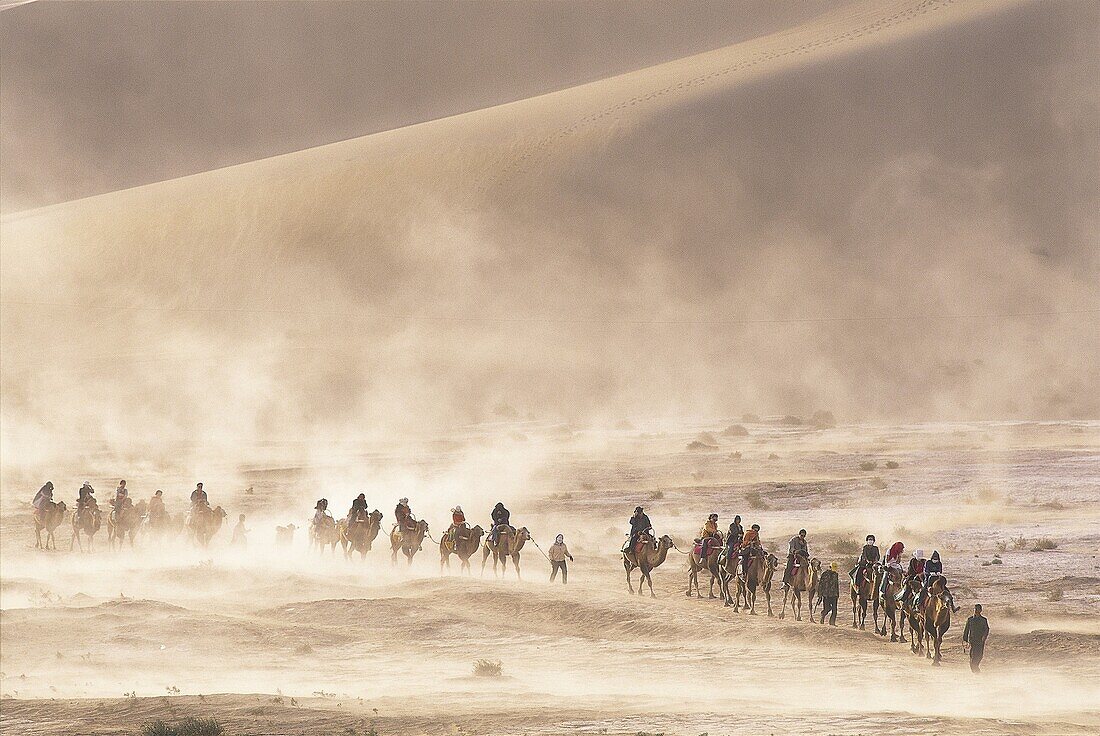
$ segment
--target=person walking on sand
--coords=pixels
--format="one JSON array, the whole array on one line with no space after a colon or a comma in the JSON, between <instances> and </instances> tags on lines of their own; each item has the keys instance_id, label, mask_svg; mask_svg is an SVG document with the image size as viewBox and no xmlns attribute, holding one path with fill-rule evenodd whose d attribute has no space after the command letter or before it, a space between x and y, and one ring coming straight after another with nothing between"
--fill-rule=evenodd
<instances>
[{"instance_id":1,"label":"person walking on sand","mask_svg":"<svg viewBox=\"0 0 1100 736\"><path fill-rule=\"evenodd\" d=\"M234 528L231 544L233 546L241 546L243 547L247 545L247 535L250 531L245 526L245 515L240 513L238 522Z\"/></svg>"},{"instance_id":2,"label":"person walking on sand","mask_svg":"<svg viewBox=\"0 0 1100 736\"><path fill-rule=\"evenodd\" d=\"M980 673L980 664L984 656L985 645L989 632L988 620L982 614L983 608L981 604L976 604L974 608L974 614L967 619L963 633L964 650L969 652L971 670L975 673Z\"/></svg>"},{"instance_id":3,"label":"person walking on sand","mask_svg":"<svg viewBox=\"0 0 1100 736\"><path fill-rule=\"evenodd\" d=\"M561 571L563 585L567 583L568 570L566 560L573 561L573 557L568 550L562 534L558 534L555 539L554 543L549 548L548 555L552 568L551 570L550 581L554 581L559 570Z\"/></svg>"},{"instance_id":4,"label":"person walking on sand","mask_svg":"<svg viewBox=\"0 0 1100 736\"><path fill-rule=\"evenodd\" d=\"M828 570L822 573L818 583L818 594L822 601L823 605L821 613L821 623L825 624L826 614L830 615L830 625L836 626L837 610L839 595L838 563L833 562Z\"/></svg>"}]
</instances>

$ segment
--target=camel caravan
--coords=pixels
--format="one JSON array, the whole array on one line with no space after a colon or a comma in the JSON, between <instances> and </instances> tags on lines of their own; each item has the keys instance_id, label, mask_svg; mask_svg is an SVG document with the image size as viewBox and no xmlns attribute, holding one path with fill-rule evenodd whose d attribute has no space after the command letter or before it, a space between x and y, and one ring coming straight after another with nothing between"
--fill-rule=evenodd
<instances>
[{"instance_id":1,"label":"camel caravan","mask_svg":"<svg viewBox=\"0 0 1100 736\"><path fill-rule=\"evenodd\" d=\"M926 559L923 550L917 550L910 558L907 569L901 566L905 543L898 541L889 547L884 560L872 534L868 535L855 566L849 572L849 590L852 606L852 628L865 629L869 609L876 634L885 638L889 632L891 642L906 642L905 630L908 625L911 651L941 664L941 644L951 624L952 614L959 611L950 592L938 551ZM629 539L621 551L629 592L635 592L631 575L636 568L641 573L637 593L642 595L645 583L653 597L652 571L665 562L671 549L686 556L688 576L686 595L702 597L699 576L709 575L709 598L720 598L726 607L756 615L757 593L763 591L768 615L773 617L772 582L781 560L762 546L759 524L746 531L737 515L725 534L718 529L718 514L710 514L689 552L679 550L669 535L657 536L643 508L638 506L631 517ZM788 612L801 622L805 606L808 621L836 624L840 585L836 562L824 571L820 558L810 556L805 528L789 541L787 559L781 580L783 600L778 616L782 620ZM820 608L820 618L815 620L815 610Z\"/></svg>"},{"instance_id":2,"label":"camel caravan","mask_svg":"<svg viewBox=\"0 0 1100 736\"><path fill-rule=\"evenodd\" d=\"M763 546L758 523L745 530L738 515L725 533L718 529L718 514L710 514L688 552L679 549L670 535L657 536L643 508L638 506L629 521L630 532L620 554L630 593L655 595L652 574L674 551L687 557L687 595L702 597L700 577L707 576L708 595L734 610L756 615L760 592L768 615L773 617L773 582L782 560ZM853 628L865 629L869 612L875 633L894 642L910 642L911 651L940 663L942 639L950 627L952 614L959 610L950 594L938 551L926 559L923 550L917 550L902 568L903 542L894 542L883 556L870 534L854 567L848 572ZM89 483L82 485L71 518L65 503L53 501L53 483L45 483L33 500L36 548L56 549L55 531L70 517L73 535L69 547L91 552L96 535L105 523L110 549L133 548L138 537L171 540L185 532L195 546L207 548L228 517L223 507L210 505L201 482L192 493L187 514L169 515L159 489L151 499L132 503L124 480L120 482L104 520ZM438 546L441 574L451 569L451 557L458 557L459 572L470 573L473 558L480 553L483 576L492 557L494 576L506 575L509 567L521 578L521 553L527 543L536 544L527 528L512 526L508 509L500 502L491 510L488 531L479 525L470 526L460 505L451 509L451 525L436 541L426 520L416 519L406 497L396 504L389 536L391 564L403 556L409 566L428 539ZM825 570L820 559L810 555L805 528L790 540L780 582L782 597L778 617L792 616L798 620L836 624L840 585L836 562ZM318 499L308 531L310 550L335 555L338 545L346 558L364 560L381 532L383 512L369 509L363 493L358 495L345 517L337 519L329 512L327 499ZM546 557L566 581L565 558L572 560L560 535ZM290 545L296 528L293 524L276 529L276 545ZM243 514L233 532L233 545L244 541L247 531ZM632 581L635 569L639 574L637 592Z\"/></svg>"}]
</instances>

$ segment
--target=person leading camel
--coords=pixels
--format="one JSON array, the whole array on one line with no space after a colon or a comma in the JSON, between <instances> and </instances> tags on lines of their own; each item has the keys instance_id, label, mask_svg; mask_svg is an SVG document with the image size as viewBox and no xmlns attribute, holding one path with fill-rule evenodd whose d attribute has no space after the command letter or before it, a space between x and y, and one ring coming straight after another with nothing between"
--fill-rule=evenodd
<instances>
[{"instance_id":1,"label":"person leading camel","mask_svg":"<svg viewBox=\"0 0 1100 736\"><path fill-rule=\"evenodd\" d=\"M563 535L558 533L554 542L550 547L547 555L551 563L552 569L551 568L550 582L554 581L559 570L561 571L563 584L567 584L568 570L566 560L573 561L573 557L565 544Z\"/></svg>"},{"instance_id":2,"label":"person leading camel","mask_svg":"<svg viewBox=\"0 0 1100 736\"><path fill-rule=\"evenodd\" d=\"M853 581L856 580L858 575L862 574L866 567L878 563L881 558L880 550L876 544L876 540L874 535L870 534L866 536L866 542L861 551L860 557L856 566L849 571L849 576Z\"/></svg>"},{"instance_id":3,"label":"person leading camel","mask_svg":"<svg viewBox=\"0 0 1100 736\"><path fill-rule=\"evenodd\" d=\"M806 529L801 529L796 536L792 537L789 543L789 552L783 578L783 585L790 587L792 575L796 562L809 560L808 545L806 540L807 534Z\"/></svg>"},{"instance_id":4,"label":"person leading camel","mask_svg":"<svg viewBox=\"0 0 1100 736\"><path fill-rule=\"evenodd\" d=\"M234 528L231 543L232 546L241 546L243 547L247 545L247 535L249 532L245 525L245 514L240 514L238 522Z\"/></svg>"},{"instance_id":5,"label":"person leading camel","mask_svg":"<svg viewBox=\"0 0 1100 736\"><path fill-rule=\"evenodd\" d=\"M982 604L975 604L973 615L967 619L963 633L964 651L969 653L971 670L975 673L980 673L980 664L984 656L985 643L989 633L989 623L982 613L983 609Z\"/></svg>"},{"instance_id":6,"label":"person leading camel","mask_svg":"<svg viewBox=\"0 0 1100 736\"><path fill-rule=\"evenodd\" d=\"M828 570L822 572L818 583L817 592L822 602L821 623L825 624L826 615L830 615L830 625L836 626L837 610L839 595L838 563L833 562Z\"/></svg>"},{"instance_id":7,"label":"person leading camel","mask_svg":"<svg viewBox=\"0 0 1100 736\"><path fill-rule=\"evenodd\" d=\"M493 524L490 536L493 545L498 544L501 532L510 525L510 511L504 506L502 502L498 502L491 512L491 517Z\"/></svg>"},{"instance_id":8,"label":"person leading camel","mask_svg":"<svg viewBox=\"0 0 1100 736\"><path fill-rule=\"evenodd\" d=\"M642 506L637 506L634 511L629 521L630 531L628 542L624 547L624 551L634 550L639 538L642 534L648 534L655 536L652 532L652 525Z\"/></svg>"}]
</instances>

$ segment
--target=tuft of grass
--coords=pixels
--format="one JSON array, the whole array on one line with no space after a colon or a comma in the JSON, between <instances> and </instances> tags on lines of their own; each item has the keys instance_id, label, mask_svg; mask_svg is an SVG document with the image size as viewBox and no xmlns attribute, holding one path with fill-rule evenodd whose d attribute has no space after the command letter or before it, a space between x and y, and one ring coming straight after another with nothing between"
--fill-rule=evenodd
<instances>
[{"instance_id":1,"label":"tuft of grass","mask_svg":"<svg viewBox=\"0 0 1100 736\"><path fill-rule=\"evenodd\" d=\"M991 560L990 564L993 565L1003 565L1003 561L1000 557L995 557L995 558Z\"/></svg>"},{"instance_id":2,"label":"tuft of grass","mask_svg":"<svg viewBox=\"0 0 1100 736\"><path fill-rule=\"evenodd\" d=\"M753 510L764 510L768 509L768 504L758 491L749 491L746 495L745 499L749 508Z\"/></svg>"},{"instance_id":3,"label":"tuft of grass","mask_svg":"<svg viewBox=\"0 0 1100 736\"><path fill-rule=\"evenodd\" d=\"M1047 600L1051 602L1057 602L1062 600L1064 595L1064 591L1061 587L1057 587L1050 590L1047 596Z\"/></svg>"},{"instance_id":4,"label":"tuft of grass","mask_svg":"<svg viewBox=\"0 0 1100 736\"><path fill-rule=\"evenodd\" d=\"M786 426L799 426L803 424L802 418L794 415L786 415L780 420L780 424Z\"/></svg>"},{"instance_id":5,"label":"tuft of grass","mask_svg":"<svg viewBox=\"0 0 1100 736\"><path fill-rule=\"evenodd\" d=\"M870 479L869 483L873 490L885 490L888 486L887 482L880 477L876 476Z\"/></svg>"},{"instance_id":6,"label":"tuft of grass","mask_svg":"<svg viewBox=\"0 0 1100 736\"><path fill-rule=\"evenodd\" d=\"M722 431L722 435L728 437L737 437L748 436L749 434L748 430L743 425L735 424L727 427Z\"/></svg>"},{"instance_id":7,"label":"tuft of grass","mask_svg":"<svg viewBox=\"0 0 1100 736\"><path fill-rule=\"evenodd\" d=\"M895 527L894 533L897 538L913 537L915 534L912 530L903 525L898 525L900 526Z\"/></svg>"},{"instance_id":8,"label":"tuft of grass","mask_svg":"<svg viewBox=\"0 0 1100 736\"><path fill-rule=\"evenodd\" d=\"M831 552L842 555L852 555L859 554L861 550L861 545L855 537L842 537L834 540L828 545Z\"/></svg>"},{"instance_id":9,"label":"tuft of grass","mask_svg":"<svg viewBox=\"0 0 1100 736\"><path fill-rule=\"evenodd\" d=\"M660 500L664 498L664 493L660 490L655 490L650 495L650 500Z\"/></svg>"},{"instance_id":10,"label":"tuft of grass","mask_svg":"<svg viewBox=\"0 0 1100 736\"><path fill-rule=\"evenodd\" d=\"M1031 551L1046 551L1055 549L1059 546L1055 541L1048 538L1040 538L1035 541Z\"/></svg>"},{"instance_id":11,"label":"tuft of grass","mask_svg":"<svg viewBox=\"0 0 1100 736\"><path fill-rule=\"evenodd\" d=\"M761 419L758 415L750 413L742 414L742 421L749 424L756 423L760 423Z\"/></svg>"},{"instance_id":12,"label":"tuft of grass","mask_svg":"<svg viewBox=\"0 0 1100 736\"><path fill-rule=\"evenodd\" d=\"M224 728L217 720L210 718L202 718L188 717L174 724L169 724L161 720L153 721L142 726L139 736L223 736L225 732Z\"/></svg>"},{"instance_id":13,"label":"tuft of grass","mask_svg":"<svg viewBox=\"0 0 1100 736\"><path fill-rule=\"evenodd\" d=\"M768 460L778 460L779 458L778 454L774 453L770 453L767 457Z\"/></svg>"},{"instance_id":14,"label":"tuft of grass","mask_svg":"<svg viewBox=\"0 0 1100 736\"><path fill-rule=\"evenodd\" d=\"M877 462L872 460L873 461L865 461L860 463L859 466L860 470L867 472L874 471L877 467Z\"/></svg>"},{"instance_id":15,"label":"tuft of grass","mask_svg":"<svg viewBox=\"0 0 1100 736\"><path fill-rule=\"evenodd\" d=\"M1007 542L1003 541L998 541L996 544L996 550L998 554L1006 552L1008 546Z\"/></svg>"},{"instance_id":16,"label":"tuft of grass","mask_svg":"<svg viewBox=\"0 0 1100 736\"><path fill-rule=\"evenodd\" d=\"M484 677L500 677L502 673L502 662L498 660L479 659L474 662L473 672L475 676Z\"/></svg>"},{"instance_id":17,"label":"tuft of grass","mask_svg":"<svg viewBox=\"0 0 1100 736\"><path fill-rule=\"evenodd\" d=\"M885 467L888 469L898 469L901 465L897 462L892 460L885 463Z\"/></svg>"},{"instance_id":18,"label":"tuft of grass","mask_svg":"<svg viewBox=\"0 0 1100 736\"><path fill-rule=\"evenodd\" d=\"M1018 551L1028 549L1028 541L1025 537L1021 536L1012 540L1013 549Z\"/></svg>"},{"instance_id":19,"label":"tuft of grass","mask_svg":"<svg viewBox=\"0 0 1100 736\"><path fill-rule=\"evenodd\" d=\"M742 459L742 453L739 451L735 451L737 452L730 453L728 457L732 460L738 460Z\"/></svg>"}]
</instances>

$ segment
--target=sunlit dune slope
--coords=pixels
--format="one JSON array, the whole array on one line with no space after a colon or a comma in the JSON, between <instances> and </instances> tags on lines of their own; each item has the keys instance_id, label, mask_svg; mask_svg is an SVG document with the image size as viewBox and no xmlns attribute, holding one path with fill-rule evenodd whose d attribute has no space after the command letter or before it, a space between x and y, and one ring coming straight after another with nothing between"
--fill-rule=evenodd
<instances>
[{"instance_id":1,"label":"sunlit dune slope","mask_svg":"<svg viewBox=\"0 0 1100 736\"><path fill-rule=\"evenodd\" d=\"M256 162L10 216L3 221L3 371L5 443L31 443L39 432L120 442L174 436L210 439L366 433L483 418L501 400L529 412L582 420L645 412L833 409L845 416L1094 415L1098 407L1096 200L1096 91L1089 45L1098 12L1085 4L912 1L854 3L783 32L544 96Z\"/></svg>"}]
</instances>

